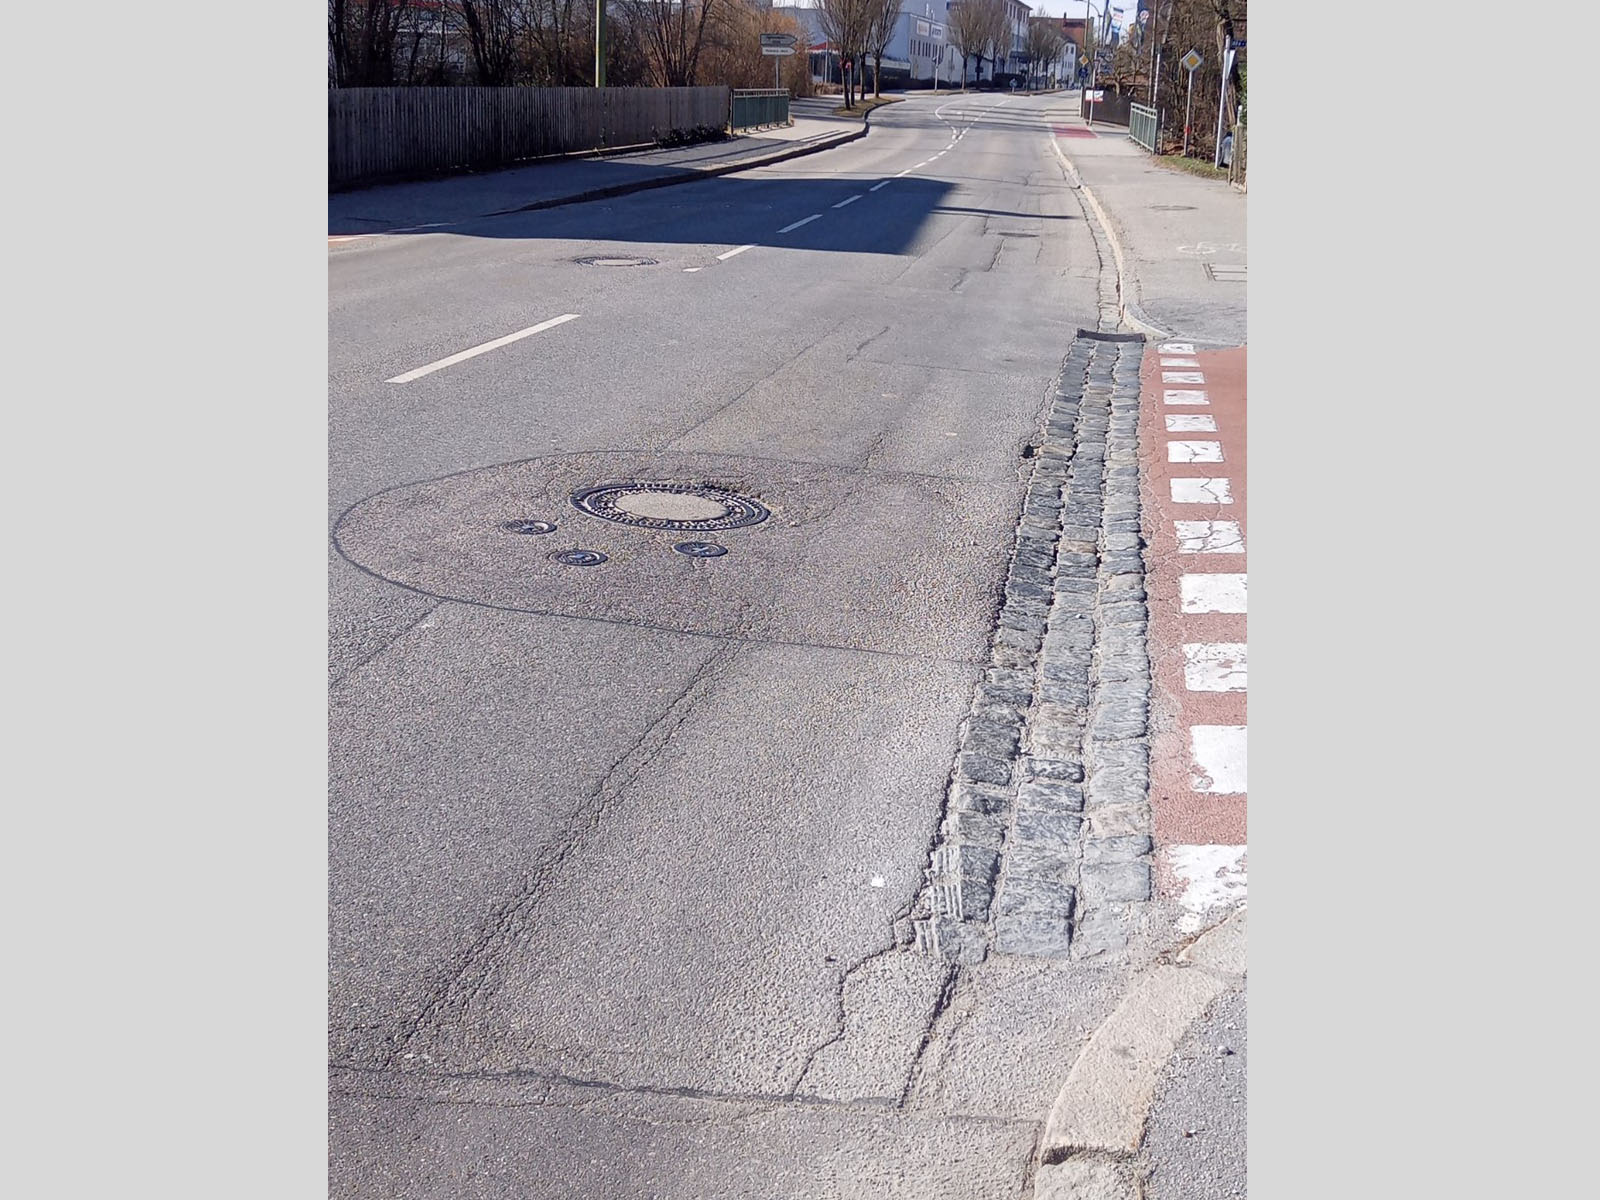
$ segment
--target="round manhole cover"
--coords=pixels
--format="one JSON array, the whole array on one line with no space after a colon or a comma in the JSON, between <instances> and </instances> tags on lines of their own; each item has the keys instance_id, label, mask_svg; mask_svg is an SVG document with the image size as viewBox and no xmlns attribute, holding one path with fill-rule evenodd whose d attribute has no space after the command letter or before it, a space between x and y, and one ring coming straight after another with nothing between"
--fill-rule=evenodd
<instances>
[{"instance_id":1,"label":"round manhole cover","mask_svg":"<svg viewBox=\"0 0 1600 1200\"><path fill-rule=\"evenodd\" d=\"M519 520L503 521L500 527L505 531L518 534L537 535L547 534L555 531L557 526L550 522L539 520Z\"/></svg>"},{"instance_id":2,"label":"round manhole cover","mask_svg":"<svg viewBox=\"0 0 1600 1200\"><path fill-rule=\"evenodd\" d=\"M658 261L647 257L629 256L585 256L573 260L580 265L585 265L611 267L625 267L658 265Z\"/></svg>"},{"instance_id":3,"label":"round manhole cover","mask_svg":"<svg viewBox=\"0 0 1600 1200\"><path fill-rule=\"evenodd\" d=\"M727 548L719 544L710 542L691 541L674 544L673 550L688 557L704 558L718 557L727 554Z\"/></svg>"},{"instance_id":4,"label":"round manhole cover","mask_svg":"<svg viewBox=\"0 0 1600 1200\"><path fill-rule=\"evenodd\" d=\"M602 552L582 549L573 549L553 553L549 556L553 561L566 565L584 567L595 566L607 561L609 557Z\"/></svg>"},{"instance_id":5,"label":"round manhole cover","mask_svg":"<svg viewBox=\"0 0 1600 1200\"><path fill-rule=\"evenodd\" d=\"M573 493L571 501L579 510L607 520L638 527L671 530L698 531L722 530L753 525L765 520L771 513L759 502L713 486L674 482L635 482L596 486Z\"/></svg>"}]
</instances>

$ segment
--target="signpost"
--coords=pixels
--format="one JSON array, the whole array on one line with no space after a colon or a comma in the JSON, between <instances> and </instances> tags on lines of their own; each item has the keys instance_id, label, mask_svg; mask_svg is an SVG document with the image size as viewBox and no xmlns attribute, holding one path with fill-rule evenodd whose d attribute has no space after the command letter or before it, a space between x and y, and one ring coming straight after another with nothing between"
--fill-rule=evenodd
<instances>
[{"instance_id":1,"label":"signpost","mask_svg":"<svg viewBox=\"0 0 1600 1200\"><path fill-rule=\"evenodd\" d=\"M1184 131L1184 137L1182 155L1186 158L1189 146L1190 126L1192 111L1192 93L1194 73L1203 61L1201 56L1192 48L1180 60L1180 64L1188 71L1188 85Z\"/></svg>"},{"instance_id":2,"label":"signpost","mask_svg":"<svg viewBox=\"0 0 1600 1200\"><path fill-rule=\"evenodd\" d=\"M774 90L781 90L779 58L796 54L796 35L785 33L763 33L759 36L762 56L771 56L775 58L774 66L775 78Z\"/></svg>"},{"instance_id":3,"label":"signpost","mask_svg":"<svg viewBox=\"0 0 1600 1200\"><path fill-rule=\"evenodd\" d=\"M1221 89L1219 95L1219 108L1217 126L1214 166L1219 169L1222 165L1222 146L1225 102L1228 79L1235 57L1236 52L1234 45L1230 45L1226 52L1223 63Z\"/></svg>"}]
</instances>

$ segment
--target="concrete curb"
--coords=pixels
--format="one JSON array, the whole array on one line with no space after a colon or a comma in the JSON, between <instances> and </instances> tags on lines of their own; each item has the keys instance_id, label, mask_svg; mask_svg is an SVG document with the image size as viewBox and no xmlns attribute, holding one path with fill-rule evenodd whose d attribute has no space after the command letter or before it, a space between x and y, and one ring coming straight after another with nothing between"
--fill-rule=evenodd
<instances>
[{"instance_id":1,"label":"concrete curb","mask_svg":"<svg viewBox=\"0 0 1600 1200\"><path fill-rule=\"evenodd\" d=\"M1121 1002L1085 1045L1050 1111L1040 1144L1036 1196L1137 1196L1128 1159L1138 1151L1158 1077L1190 1027L1223 991L1245 978L1247 960L1246 908L1241 907L1178 954L1174 962L1158 964L1138 977Z\"/></svg>"},{"instance_id":2,"label":"concrete curb","mask_svg":"<svg viewBox=\"0 0 1600 1200\"><path fill-rule=\"evenodd\" d=\"M1115 224L1091 189L1083 180L1075 166L1061 149L1056 138L1052 135L1051 144L1057 156L1072 177L1075 186L1083 193L1112 249L1118 275L1118 291L1122 320L1132 328L1154 339L1163 340L1171 338L1173 333L1153 323L1142 311L1137 301L1128 297L1138 295L1138 278L1127 265L1125 252Z\"/></svg>"},{"instance_id":3,"label":"concrete curb","mask_svg":"<svg viewBox=\"0 0 1600 1200\"><path fill-rule=\"evenodd\" d=\"M864 116L861 130L813 143L804 143L793 148L706 169L686 168L684 174L636 181L531 203L527 205L495 211L484 215L494 216L535 211L615 197L721 176L758 167L779 163L853 142L866 136L870 127L870 112Z\"/></svg>"}]
</instances>

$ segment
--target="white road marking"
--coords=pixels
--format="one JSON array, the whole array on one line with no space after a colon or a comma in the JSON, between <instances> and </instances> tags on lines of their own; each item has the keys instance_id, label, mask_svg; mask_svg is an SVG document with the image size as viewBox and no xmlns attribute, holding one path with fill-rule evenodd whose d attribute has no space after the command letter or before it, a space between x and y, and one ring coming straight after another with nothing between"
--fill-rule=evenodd
<instances>
[{"instance_id":1,"label":"white road marking","mask_svg":"<svg viewBox=\"0 0 1600 1200\"><path fill-rule=\"evenodd\" d=\"M823 215L818 212L784 227L777 231L779 234L787 233L818 219Z\"/></svg>"},{"instance_id":2,"label":"white road marking","mask_svg":"<svg viewBox=\"0 0 1600 1200\"><path fill-rule=\"evenodd\" d=\"M1185 686L1188 691L1222 692L1239 692L1247 690L1247 643L1187 643L1183 645Z\"/></svg>"},{"instance_id":3,"label":"white road marking","mask_svg":"<svg viewBox=\"0 0 1600 1200\"><path fill-rule=\"evenodd\" d=\"M1190 728L1192 744L1192 760L1196 772L1190 782L1195 791L1213 794L1243 794L1247 792L1247 726L1219 726L1195 725Z\"/></svg>"},{"instance_id":4,"label":"white road marking","mask_svg":"<svg viewBox=\"0 0 1600 1200\"><path fill-rule=\"evenodd\" d=\"M904 177L910 173L916 168L909 168L898 173L895 177L896 178Z\"/></svg>"},{"instance_id":5,"label":"white road marking","mask_svg":"<svg viewBox=\"0 0 1600 1200\"><path fill-rule=\"evenodd\" d=\"M1184 614L1212 613L1247 613L1247 575L1243 573L1217 573L1213 574L1185 574L1179 577L1181 610Z\"/></svg>"},{"instance_id":6,"label":"white road marking","mask_svg":"<svg viewBox=\"0 0 1600 1200\"><path fill-rule=\"evenodd\" d=\"M1174 503L1232 504L1231 485L1229 478L1174 478L1169 480L1171 498Z\"/></svg>"},{"instance_id":7,"label":"white road marking","mask_svg":"<svg viewBox=\"0 0 1600 1200\"><path fill-rule=\"evenodd\" d=\"M1194 343L1182 342L1169 342L1159 346L1159 354L1182 354L1187 355L1196 353Z\"/></svg>"},{"instance_id":8,"label":"white road marking","mask_svg":"<svg viewBox=\"0 0 1600 1200\"><path fill-rule=\"evenodd\" d=\"M1198 360L1193 358L1177 357L1169 358L1164 356L1160 361L1161 367L1200 367Z\"/></svg>"},{"instance_id":9,"label":"white road marking","mask_svg":"<svg viewBox=\"0 0 1600 1200\"><path fill-rule=\"evenodd\" d=\"M891 180L886 179L870 188L869 187L869 192L874 192L888 185Z\"/></svg>"},{"instance_id":10,"label":"white road marking","mask_svg":"<svg viewBox=\"0 0 1600 1200\"><path fill-rule=\"evenodd\" d=\"M1181 889L1178 902L1184 914L1179 921L1179 929L1185 932L1194 932L1215 921L1209 915L1220 909L1237 906L1247 901L1247 847L1243 845L1171 845L1163 851L1174 877L1179 881Z\"/></svg>"},{"instance_id":11,"label":"white road marking","mask_svg":"<svg viewBox=\"0 0 1600 1200\"><path fill-rule=\"evenodd\" d=\"M1180 554L1205 553L1217 553L1240 554L1245 553L1245 545L1239 522L1229 520L1199 521L1180 521L1174 521Z\"/></svg>"},{"instance_id":12,"label":"white road marking","mask_svg":"<svg viewBox=\"0 0 1600 1200\"><path fill-rule=\"evenodd\" d=\"M1202 384L1206 382L1203 373L1198 371L1163 371L1162 376L1162 382L1171 384L1186 383Z\"/></svg>"},{"instance_id":13,"label":"white road marking","mask_svg":"<svg viewBox=\"0 0 1600 1200\"><path fill-rule=\"evenodd\" d=\"M1215 418L1207 414L1165 414L1165 423L1167 432L1217 432Z\"/></svg>"},{"instance_id":14,"label":"white road marking","mask_svg":"<svg viewBox=\"0 0 1600 1200\"><path fill-rule=\"evenodd\" d=\"M855 194L836 204L831 206L835 209L840 209L862 198L864 194Z\"/></svg>"},{"instance_id":15,"label":"white road marking","mask_svg":"<svg viewBox=\"0 0 1600 1200\"><path fill-rule=\"evenodd\" d=\"M685 273L695 273L705 269L702 267L692 267L683 269Z\"/></svg>"},{"instance_id":16,"label":"white road marking","mask_svg":"<svg viewBox=\"0 0 1600 1200\"><path fill-rule=\"evenodd\" d=\"M1212 463L1224 461L1221 444L1217 441L1185 440L1174 440L1167 444L1167 462L1172 463Z\"/></svg>"},{"instance_id":17,"label":"white road marking","mask_svg":"<svg viewBox=\"0 0 1600 1200\"><path fill-rule=\"evenodd\" d=\"M919 163L914 166L913 170L922 168L933 160L929 159Z\"/></svg>"},{"instance_id":18,"label":"white road marking","mask_svg":"<svg viewBox=\"0 0 1600 1200\"><path fill-rule=\"evenodd\" d=\"M1175 390L1163 390L1164 405L1209 405L1208 393L1204 390L1179 389Z\"/></svg>"},{"instance_id":19,"label":"white road marking","mask_svg":"<svg viewBox=\"0 0 1600 1200\"><path fill-rule=\"evenodd\" d=\"M720 261L725 261L750 249L754 248L754 244L747 244L735 248L721 254L714 256Z\"/></svg>"},{"instance_id":20,"label":"white road marking","mask_svg":"<svg viewBox=\"0 0 1600 1200\"><path fill-rule=\"evenodd\" d=\"M384 381L390 383L407 383L449 366L515 342L578 318L578 314L568 313L431 363Z\"/></svg>"}]
</instances>

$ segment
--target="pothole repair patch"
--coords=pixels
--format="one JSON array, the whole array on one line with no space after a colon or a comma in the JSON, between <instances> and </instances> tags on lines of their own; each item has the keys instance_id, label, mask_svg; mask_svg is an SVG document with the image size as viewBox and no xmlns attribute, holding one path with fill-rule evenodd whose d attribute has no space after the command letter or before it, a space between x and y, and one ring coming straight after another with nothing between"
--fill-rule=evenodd
<instances>
[{"instance_id":1,"label":"pothole repair patch","mask_svg":"<svg viewBox=\"0 0 1600 1200\"><path fill-rule=\"evenodd\" d=\"M610 267L626 267L658 265L658 261L648 257L632 256L585 256L572 260L579 265Z\"/></svg>"}]
</instances>

